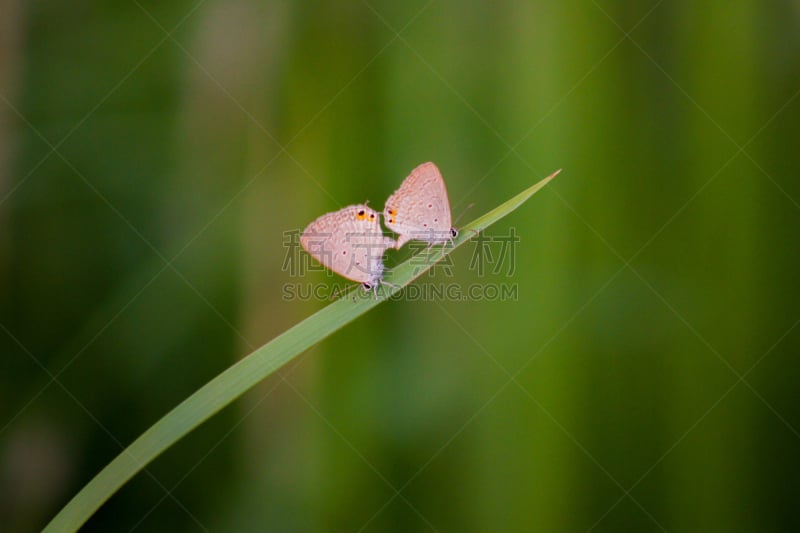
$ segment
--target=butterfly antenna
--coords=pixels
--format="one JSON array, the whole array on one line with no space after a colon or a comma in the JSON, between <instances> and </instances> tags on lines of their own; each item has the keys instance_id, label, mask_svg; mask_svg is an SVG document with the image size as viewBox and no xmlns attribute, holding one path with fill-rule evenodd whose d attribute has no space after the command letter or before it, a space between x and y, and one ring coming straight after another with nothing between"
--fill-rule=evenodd
<instances>
[{"instance_id":1,"label":"butterfly antenna","mask_svg":"<svg viewBox=\"0 0 800 533\"><path fill-rule=\"evenodd\" d=\"M474 207L474 202L469 204L468 205L463 211L462 209L462 211L453 223L454 228L457 224L469 210L473 207Z\"/></svg>"}]
</instances>

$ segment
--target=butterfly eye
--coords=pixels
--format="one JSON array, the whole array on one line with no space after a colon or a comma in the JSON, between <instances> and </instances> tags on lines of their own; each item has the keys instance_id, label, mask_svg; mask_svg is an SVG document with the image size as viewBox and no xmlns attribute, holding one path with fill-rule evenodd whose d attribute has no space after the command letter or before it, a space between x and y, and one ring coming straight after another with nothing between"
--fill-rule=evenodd
<instances>
[{"instance_id":1,"label":"butterfly eye","mask_svg":"<svg viewBox=\"0 0 800 533\"><path fill-rule=\"evenodd\" d=\"M450 232L452 237L455 238L458 236L458 230L455 228L451 228Z\"/></svg>"},{"instance_id":2,"label":"butterfly eye","mask_svg":"<svg viewBox=\"0 0 800 533\"><path fill-rule=\"evenodd\" d=\"M369 217L372 221L375 217L375 214L373 213L372 212L369 216Z\"/></svg>"},{"instance_id":3,"label":"butterfly eye","mask_svg":"<svg viewBox=\"0 0 800 533\"><path fill-rule=\"evenodd\" d=\"M364 220L366 217L366 213L364 209L358 211L357 216L358 220Z\"/></svg>"}]
</instances>

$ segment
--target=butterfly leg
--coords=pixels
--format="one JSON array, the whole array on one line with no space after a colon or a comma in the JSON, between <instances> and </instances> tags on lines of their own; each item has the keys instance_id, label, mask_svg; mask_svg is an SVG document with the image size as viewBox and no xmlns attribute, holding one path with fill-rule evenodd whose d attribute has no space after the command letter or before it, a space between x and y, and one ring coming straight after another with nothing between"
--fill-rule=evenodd
<instances>
[{"instance_id":1,"label":"butterfly leg","mask_svg":"<svg viewBox=\"0 0 800 533\"><path fill-rule=\"evenodd\" d=\"M396 290L401 288L400 286L384 280L382 280L381 283L382 284L386 285L392 289Z\"/></svg>"}]
</instances>

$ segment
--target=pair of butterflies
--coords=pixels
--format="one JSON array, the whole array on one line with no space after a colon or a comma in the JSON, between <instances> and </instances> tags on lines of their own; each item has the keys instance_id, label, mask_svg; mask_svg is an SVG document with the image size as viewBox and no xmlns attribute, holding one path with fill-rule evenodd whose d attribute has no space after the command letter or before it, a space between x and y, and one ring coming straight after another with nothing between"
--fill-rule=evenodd
<instances>
[{"instance_id":1,"label":"pair of butterflies","mask_svg":"<svg viewBox=\"0 0 800 533\"><path fill-rule=\"evenodd\" d=\"M398 190L387 199L383 214L385 225L399 236L397 240L384 236L379 221L379 213L365 205L352 205L319 217L306 228L300 238L300 243L309 254L326 267L346 278L361 283L365 290L376 290L382 279L384 269L383 258L386 248L400 249L408 240L420 240L432 245L452 241L459 233L451 225L451 214L448 196L442 175L434 163L428 162L417 166L403 182Z\"/></svg>"}]
</instances>

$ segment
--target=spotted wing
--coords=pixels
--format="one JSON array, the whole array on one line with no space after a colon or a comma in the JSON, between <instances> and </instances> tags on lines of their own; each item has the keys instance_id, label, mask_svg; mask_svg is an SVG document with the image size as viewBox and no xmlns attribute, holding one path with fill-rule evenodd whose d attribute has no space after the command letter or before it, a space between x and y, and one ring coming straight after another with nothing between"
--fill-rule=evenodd
<instances>
[{"instance_id":1,"label":"spotted wing","mask_svg":"<svg viewBox=\"0 0 800 533\"><path fill-rule=\"evenodd\" d=\"M417 166L403 182L398 190L389 197L384 207L384 222L389 229L400 235L395 246L399 248L409 240L418 240L434 243L444 242L450 239L451 215L449 200L443 177L434 163L428 162Z\"/></svg>"},{"instance_id":2,"label":"spotted wing","mask_svg":"<svg viewBox=\"0 0 800 533\"><path fill-rule=\"evenodd\" d=\"M395 240L383 236L378 218L378 213L364 205L352 205L335 212L328 213L319 217L306 228L300 238L300 243L309 254L329 269L346 278L362 283L373 285L381 280L383 268L382 258L386 249L395 246Z\"/></svg>"}]
</instances>

